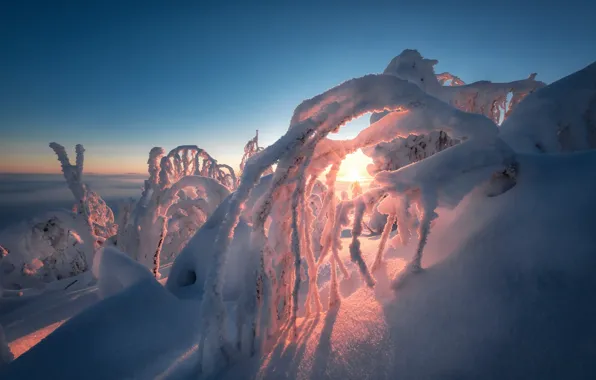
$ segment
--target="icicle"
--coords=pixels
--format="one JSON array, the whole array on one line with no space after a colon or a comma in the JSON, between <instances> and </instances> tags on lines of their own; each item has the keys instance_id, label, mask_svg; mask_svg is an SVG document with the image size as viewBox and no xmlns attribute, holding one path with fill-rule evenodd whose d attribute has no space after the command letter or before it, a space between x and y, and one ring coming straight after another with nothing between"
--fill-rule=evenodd
<instances>
[{"instance_id":1,"label":"icicle","mask_svg":"<svg viewBox=\"0 0 596 380\"><path fill-rule=\"evenodd\" d=\"M397 219L395 214L390 214L387 219L387 222L384 227L382 232L380 241L377 253L373 264L371 268L371 272L375 272L380 267L383 262L383 255L389 235L396 220Z\"/></svg>"},{"instance_id":2,"label":"icicle","mask_svg":"<svg viewBox=\"0 0 596 380\"><path fill-rule=\"evenodd\" d=\"M336 264L336 255L332 255L330 262L331 268L331 276L329 296L329 309L338 306L341 302L341 297L339 293L339 288L337 279ZM335 246L333 249L336 250Z\"/></svg>"},{"instance_id":3,"label":"icicle","mask_svg":"<svg viewBox=\"0 0 596 380\"><path fill-rule=\"evenodd\" d=\"M352 232L352 242L349 248L350 250L351 260L358 265L361 274L366 283L369 287L373 287L375 285L375 281L372 277L366 264L362 257L359 238L362 232L362 220L366 205L362 200L358 200L356 203L353 227Z\"/></svg>"},{"instance_id":4,"label":"icicle","mask_svg":"<svg viewBox=\"0 0 596 380\"><path fill-rule=\"evenodd\" d=\"M439 216L435 212L437 205L437 197L434 189L423 189L417 205L421 214L421 218L418 232L419 240L416 252L413 258L404 270L394 281L392 286L396 289L398 289L404 285L410 275L423 271L422 264L423 251L427 241L431 226L431 222Z\"/></svg>"},{"instance_id":5,"label":"icicle","mask_svg":"<svg viewBox=\"0 0 596 380\"><path fill-rule=\"evenodd\" d=\"M318 287L316 282L317 268L312 247L311 237L313 232L313 216L311 208L303 204L303 209L305 233L305 242L306 256L308 268L309 286L308 298L307 299L308 310L310 310L310 303L314 302L316 314L320 312L322 308ZM317 177L313 175L310 180L307 186L305 196L310 198L312 190L317 180Z\"/></svg>"},{"instance_id":6,"label":"icicle","mask_svg":"<svg viewBox=\"0 0 596 380\"><path fill-rule=\"evenodd\" d=\"M292 196L292 200L291 204L292 210L292 232L291 236L292 242L292 251L294 259L294 284L292 292L292 304L291 325L295 334L296 332L296 320L298 309L298 294L301 280L300 275L301 260L300 253L301 249L300 244L300 235L298 218L300 198L303 194L304 188L304 175L302 174L298 179L298 183L296 183L296 187Z\"/></svg>"}]
</instances>

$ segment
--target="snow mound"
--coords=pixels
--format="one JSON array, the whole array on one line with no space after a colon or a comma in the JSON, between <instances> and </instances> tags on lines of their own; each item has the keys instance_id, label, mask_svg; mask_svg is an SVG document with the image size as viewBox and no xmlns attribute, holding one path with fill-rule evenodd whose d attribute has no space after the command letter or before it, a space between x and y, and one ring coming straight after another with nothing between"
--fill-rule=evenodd
<instances>
[{"instance_id":1,"label":"snow mound","mask_svg":"<svg viewBox=\"0 0 596 380\"><path fill-rule=\"evenodd\" d=\"M206 277L213 261L213 249L218 232L230 206L231 196L227 196L219 205L208 220L200 228L177 257L173 264L166 283L166 288L178 297L199 299L203 296ZM248 262L248 257L246 253L249 243L250 228L248 224L252 208L259 197L263 194L270 182L272 175L261 178L257 186L252 192L245 205L244 211L234 231L234 237L228 249L229 253L225 268L227 279L224 294L227 299L236 299L244 286L241 282L244 278L245 269Z\"/></svg>"},{"instance_id":2,"label":"snow mound","mask_svg":"<svg viewBox=\"0 0 596 380\"><path fill-rule=\"evenodd\" d=\"M196 349L199 308L199 302L181 301L168 291L150 275L145 276L118 252L106 250L103 254L104 265L100 269L113 269L119 264L127 266L116 275L127 288L86 309L63 324L44 339L5 368L0 369L0 380L36 379L98 379L143 379L172 378L173 374L185 373L188 358L192 358ZM149 274L148 269L142 269Z\"/></svg>"},{"instance_id":3,"label":"snow mound","mask_svg":"<svg viewBox=\"0 0 596 380\"><path fill-rule=\"evenodd\" d=\"M227 373L224 379L249 378L278 379L360 379L364 377L378 379L489 379L522 378L558 379L564 378L587 379L596 377L596 364L592 359L596 353L596 306L592 300L596 282L591 270L596 264L596 237L592 231L596 223L596 204L596 181L588 175L596 164L596 152L552 156L524 155L518 156L520 171L518 185L500 196L489 198L480 190L467 196L457 208L455 218L442 229L436 228L429 240L426 259L448 256L419 275L412 276L406 286L391 296L387 290L395 273L396 260L390 260L375 275L378 282L375 289L362 288L342 302L339 309L332 309L323 317L301 321L297 340L280 339L270 353L257 360L241 363Z\"/></svg>"},{"instance_id":4,"label":"snow mound","mask_svg":"<svg viewBox=\"0 0 596 380\"><path fill-rule=\"evenodd\" d=\"M592 149L596 149L596 62L583 69L529 95L519 105L508 119L501 125L501 136L514 150L522 152L545 153L565 152Z\"/></svg>"},{"instance_id":5,"label":"snow mound","mask_svg":"<svg viewBox=\"0 0 596 380\"><path fill-rule=\"evenodd\" d=\"M93 274L98 280L98 287L101 297L105 298L115 294L140 282L154 279L153 275L145 266L113 247L106 247L95 254L93 265Z\"/></svg>"}]
</instances>

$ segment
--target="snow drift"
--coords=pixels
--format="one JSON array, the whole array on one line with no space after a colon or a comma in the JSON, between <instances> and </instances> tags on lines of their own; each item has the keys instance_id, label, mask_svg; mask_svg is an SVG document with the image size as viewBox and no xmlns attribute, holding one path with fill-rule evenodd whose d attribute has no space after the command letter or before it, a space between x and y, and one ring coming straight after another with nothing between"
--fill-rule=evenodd
<instances>
[{"instance_id":1,"label":"snow drift","mask_svg":"<svg viewBox=\"0 0 596 380\"><path fill-rule=\"evenodd\" d=\"M395 259L383 267L377 276L380 288L373 290L363 288L343 301L339 309L329 311L325 317L302 321L301 329L308 331L296 342L279 341L270 353L255 361L241 363L226 375L225 379L247 378L278 379L308 378L313 379L503 379L523 378L534 379L588 379L596 376L596 365L592 359L596 353L596 306L592 300L596 282L591 270L596 264L596 236L591 232L596 224L595 180L589 174L596 165L596 152L544 156L526 155L519 156L520 168L519 182L513 189L497 197L489 198L479 189L468 196L457 208L455 218L434 231L429 240L427 251L428 262L447 256L444 260L432 266L393 295L388 290Z\"/></svg>"}]
</instances>

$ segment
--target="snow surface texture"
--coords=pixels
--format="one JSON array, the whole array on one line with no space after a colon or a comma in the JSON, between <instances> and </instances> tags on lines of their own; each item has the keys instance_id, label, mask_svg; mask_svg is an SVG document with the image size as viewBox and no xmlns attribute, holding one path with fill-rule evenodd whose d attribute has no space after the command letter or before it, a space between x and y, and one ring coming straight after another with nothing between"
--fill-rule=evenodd
<instances>
[{"instance_id":1,"label":"snow surface texture","mask_svg":"<svg viewBox=\"0 0 596 380\"><path fill-rule=\"evenodd\" d=\"M502 124L502 137L511 147L520 152L537 153L548 153L565 152L596 149L596 80L596 62L587 67L527 97L510 117Z\"/></svg>"},{"instance_id":2,"label":"snow surface texture","mask_svg":"<svg viewBox=\"0 0 596 380\"><path fill-rule=\"evenodd\" d=\"M594 266L594 239L595 208L594 152L552 155L519 154L502 139L494 120L455 109L440 99L433 85L420 86L386 73L351 80L298 106L287 134L247 161L238 189L226 198L174 264L165 289L140 265L112 250L104 250L106 271L98 263L100 284L108 298L65 323L51 335L7 367L1 378L34 378L41 371L50 378L77 378L84 372L91 378L184 378L213 376L235 378L550 378L596 376L593 318L596 311L590 298L596 284L588 269ZM376 174L377 186L336 205L334 181L344 156L352 151L414 133L427 134L443 130L463 142L409 166ZM360 241L360 219L384 196L378 210L398 219L398 227L418 228L418 244L407 268L424 264L427 269L393 294L393 279L404 268L404 259L377 259L377 247ZM328 165L327 188L317 216L326 215L318 258L312 256L311 226L316 225L307 205L316 179ZM332 142L324 137L355 116L382 111L391 111L351 140ZM350 247L344 246L338 235L349 220L347 210L355 209ZM368 285L348 292L339 279L358 281L347 268L358 270ZM329 260L331 278L319 289L319 272L312 272L314 259L317 265ZM516 184L494 194L494 173L505 173ZM304 320L297 314L307 285L306 308L312 312ZM85 356L89 341L96 342L101 355ZM278 160L276 171L266 182L260 175ZM241 286L240 292L230 291L230 276ZM308 280L302 281L302 258L306 259ZM454 218L444 225L437 216L451 213ZM110 274L110 261L122 268L102 279L103 273ZM434 61L424 60L422 67L427 71ZM588 71L582 81L595 82ZM237 277L228 271L240 265ZM403 62L415 55L405 51ZM374 274L367 266L374 261ZM343 265L346 256L354 262ZM411 204L417 212L409 214Z\"/></svg>"},{"instance_id":3,"label":"snow surface texture","mask_svg":"<svg viewBox=\"0 0 596 380\"><path fill-rule=\"evenodd\" d=\"M196 341L197 303L181 301L159 284L149 270L113 248L108 248L102 252L103 259L97 266L100 290L108 297L66 322L45 339L0 372L0 379L34 379L38 378L59 379L140 379L159 378L160 374L168 373L177 360L192 348ZM60 357L73 361L66 366ZM117 294L109 296L119 289Z\"/></svg>"},{"instance_id":4,"label":"snow surface texture","mask_svg":"<svg viewBox=\"0 0 596 380\"><path fill-rule=\"evenodd\" d=\"M390 279L400 265L399 260L390 260L376 275L378 286L373 290L362 288L343 301L340 308L330 311L323 317L302 321L298 340L290 342L281 339L271 351L259 359L241 363L222 378L299 379L519 379L590 379L595 377L596 331L593 321L596 316L596 306L592 300L596 281L590 270L596 265L596 238L592 231L596 223L596 202L596 179L589 175L596 164L596 152L555 156L519 155L520 177L517 186L499 197L486 198L481 190L473 193L457 208L455 217L431 235L428 250L428 261L435 261L437 256L449 258L434 265L394 295L389 289Z\"/></svg>"},{"instance_id":5,"label":"snow surface texture","mask_svg":"<svg viewBox=\"0 0 596 380\"><path fill-rule=\"evenodd\" d=\"M93 238L89 231L88 225L85 220L75 213L65 210L58 210L43 214L2 231L0 236L3 246L3 253L0 257L0 287L10 290L32 289L43 289L50 283L78 275L88 269L87 253L94 251Z\"/></svg>"}]
</instances>

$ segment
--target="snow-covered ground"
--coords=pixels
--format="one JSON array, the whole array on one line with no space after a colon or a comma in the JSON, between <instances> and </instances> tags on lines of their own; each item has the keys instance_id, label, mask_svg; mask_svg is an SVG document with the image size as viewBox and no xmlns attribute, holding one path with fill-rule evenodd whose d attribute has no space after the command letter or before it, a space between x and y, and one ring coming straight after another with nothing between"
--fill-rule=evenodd
<instances>
[{"instance_id":1,"label":"snow-covered ground","mask_svg":"<svg viewBox=\"0 0 596 380\"><path fill-rule=\"evenodd\" d=\"M432 68L436 61L422 58L418 52L408 49L390 63L385 74L352 79L298 106L287 134L248 160L238 187L225 187L215 179L184 173L173 179L167 176L168 160L182 157L175 152L165 157L161 170L157 157L149 162L150 179L146 183L139 214L129 219L132 233L129 247L143 247L128 256L106 242L105 249L86 252L94 258L92 271L50 282L42 289L6 290L0 300L0 323L16 361L0 367L0 379L334 379L596 379L595 277L596 255L596 139L596 64L535 92L517 106L517 101L544 84L529 79L497 85L486 81L443 89ZM376 187L340 202L334 196L347 189L334 185L340 162L352 151L390 141L411 153L394 155L396 162L377 160L375 166L396 165L400 169L375 173ZM208 218L171 265L160 265L159 252L167 231L163 223L177 197L201 207ZM404 246L387 245L382 265L374 267L378 246L386 235L357 237L360 233L359 217L374 207L397 220L400 240L412 231L419 234ZM333 141L323 137L351 118L382 111L355 139ZM420 153L424 138L412 146L392 139L414 133L434 133L445 130L460 142L445 150L441 142ZM76 165L64 165L74 173L68 185L79 186L82 194L94 194L82 185L82 154ZM306 208L309 201L328 212L323 230ZM312 252L313 225L323 231L317 264ZM185 183L194 183L201 194L194 200L178 191ZM325 168L328 193L310 192ZM500 129L495 122L515 105L515 109ZM500 106L513 86L513 99L506 109ZM272 176L260 177L274 162L278 164ZM410 212L410 201L416 206L415 217ZM0 351L6 348L0 333ZM331 304L338 292L340 303ZM335 284L336 262L340 264Z\"/></svg>"},{"instance_id":2,"label":"snow-covered ground","mask_svg":"<svg viewBox=\"0 0 596 380\"><path fill-rule=\"evenodd\" d=\"M592 269L596 263L596 237L592 232L596 223L596 176L589 176L596 164L596 152L555 157L526 156L520 158L523 173L517 186L501 196L487 199L481 191L472 194L453 212L442 212L430 237L426 255L426 270L395 292L390 289L391 279L403 268L402 251L389 253L390 261L375 275L378 281L375 290L363 287L343 300L340 307L315 318L301 321L298 340L280 338L271 352L250 362L242 363L221 378L314 379L565 379L589 379L596 376L596 365L592 359L596 351L596 306L592 300L596 285ZM364 252L374 251L374 240L368 240Z\"/></svg>"},{"instance_id":3,"label":"snow-covered ground","mask_svg":"<svg viewBox=\"0 0 596 380\"><path fill-rule=\"evenodd\" d=\"M413 246L387 250L387 264L374 273L378 282L376 288L341 286L343 299L340 306L315 317L298 320L298 338L281 337L269 354L238 364L222 377L228 379L253 378L306 378L319 379L400 378L413 379L542 378L589 378L596 374L596 364L590 359L596 351L595 305L592 297L596 284L591 268L596 264L594 227L596 223L596 177L588 175L596 165L596 152L549 157L527 156L520 157L522 172L518 186L499 197L487 198L481 189L471 194L453 211L442 210L430 237L424 264L428 269L395 292L391 289L391 281L413 253ZM147 281L91 309L63 327L8 368L6 379L13 373L21 378L79 378L83 372L86 378L126 378L123 374L152 378L191 357L197 311L190 301L181 301L168 296L154 283ZM60 293L38 302L22 305L9 314L3 314L11 346L18 350L19 338L40 329L49 329L97 301L96 288ZM363 249L369 262L377 249L378 237L364 239ZM69 342L58 353L54 350L62 339ZM345 243L342 256L348 257Z\"/></svg>"}]
</instances>

